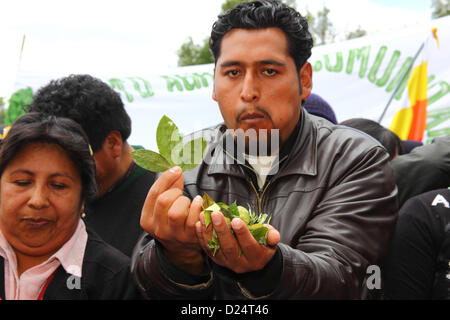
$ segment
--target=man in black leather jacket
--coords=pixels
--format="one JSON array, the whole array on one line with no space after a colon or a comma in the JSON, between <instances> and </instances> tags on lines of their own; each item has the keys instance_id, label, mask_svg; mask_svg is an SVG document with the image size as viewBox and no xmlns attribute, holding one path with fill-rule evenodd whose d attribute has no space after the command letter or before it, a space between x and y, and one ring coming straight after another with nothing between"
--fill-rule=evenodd
<instances>
[{"instance_id":1,"label":"man in black leather jacket","mask_svg":"<svg viewBox=\"0 0 450 320\"><path fill-rule=\"evenodd\" d=\"M213 28L210 45L215 61L215 79L213 97L218 103L224 119L224 124L203 131L203 135L211 138L203 162L193 170L183 173L177 166L163 173L149 191L142 213L141 224L154 240L143 239L135 249L132 266L138 284L147 297L169 299L290 299L311 298L356 299L361 298L368 265L378 264L388 246L397 216L396 189L386 150L375 140L352 129L335 125L326 120L310 115L301 108L301 103L309 96L312 85L312 67L307 61L311 53L312 41L305 19L294 10L278 2L257 1L243 3L219 17ZM205 192L217 202L250 206L255 212L272 214L266 246L257 243L241 219L231 220L232 234L222 213L212 212L212 226L205 226L201 197ZM214 227L222 248L214 255L208 245ZM267 142L268 156L260 148L252 149L251 142ZM244 150L239 149L239 129L246 133L255 132L244 137ZM261 163L266 161L270 164L265 168Z\"/></svg>"},{"instance_id":2,"label":"man in black leather jacket","mask_svg":"<svg viewBox=\"0 0 450 320\"><path fill-rule=\"evenodd\" d=\"M450 135L434 138L432 143L417 147L407 154L401 155L392 160L391 164L393 169L395 179L398 190L398 195L399 209L410 198L429 191L441 188L446 188L450 186Z\"/></svg>"}]
</instances>

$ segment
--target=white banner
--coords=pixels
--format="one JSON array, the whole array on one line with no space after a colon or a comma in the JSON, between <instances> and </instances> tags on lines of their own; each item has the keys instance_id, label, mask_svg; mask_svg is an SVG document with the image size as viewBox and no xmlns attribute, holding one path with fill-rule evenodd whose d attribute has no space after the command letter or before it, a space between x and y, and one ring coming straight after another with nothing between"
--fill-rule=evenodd
<instances>
[{"instance_id":1,"label":"white banner","mask_svg":"<svg viewBox=\"0 0 450 320\"><path fill-rule=\"evenodd\" d=\"M313 67L313 92L327 100L334 110L339 121L357 117L367 118L378 121L393 93L398 89L381 123L388 128L403 95L407 94L406 85L407 77L402 79L418 49L431 30L417 27L390 33L360 38L339 43L315 47L312 56L309 60ZM213 72L213 64L175 68L164 74L114 74L113 65L108 75L91 74L108 83L120 93L132 121L132 133L128 143L157 151L156 146L156 128L161 116L166 115L177 124L181 132L186 134L223 121L217 103L212 100ZM450 44L450 16L433 21L432 27L436 27L441 47L428 58L428 119L424 142L434 137L450 133ZM14 91L29 87L35 92L49 81L69 74L44 74L31 71L19 70Z\"/></svg>"}]
</instances>

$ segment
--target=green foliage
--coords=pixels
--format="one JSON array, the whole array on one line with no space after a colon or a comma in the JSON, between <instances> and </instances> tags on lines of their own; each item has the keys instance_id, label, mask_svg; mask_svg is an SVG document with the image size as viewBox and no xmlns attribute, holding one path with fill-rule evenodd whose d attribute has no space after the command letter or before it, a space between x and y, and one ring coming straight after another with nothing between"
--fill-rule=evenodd
<instances>
[{"instance_id":1,"label":"green foliage","mask_svg":"<svg viewBox=\"0 0 450 320\"><path fill-rule=\"evenodd\" d=\"M360 27L362 26L358 26L358 29L347 34L346 37L347 40L356 38L364 36L368 33Z\"/></svg>"},{"instance_id":2,"label":"green foliage","mask_svg":"<svg viewBox=\"0 0 450 320\"><path fill-rule=\"evenodd\" d=\"M5 104L4 97L0 97L0 124L4 124L6 114L5 107L4 109Z\"/></svg>"},{"instance_id":3,"label":"green foliage","mask_svg":"<svg viewBox=\"0 0 450 320\"><path fill-rule=\"evenodd\" d=\"M231 221L235 218L240 218L247 226L252 235L259 244L267 245L268 226L264 224L270 222L270 217L267 221L268 215L265 214L256 215L249 207L248 211L246 208L237 205L235 200L230 206L220 202L216 203L206 192L203 196L203 202L202 207L204 212L205 226L208 227L211 223L211 213L215 211L221 212L224 216L228 226L231 230ZM214 229L212 239L208 240L208 244L209 248L213 249L213 257L220 248L220 242ZM240 255L242 252L240 248Z\"/></svg>"},{"instance_id":4,"label":"green foliage","mask_svg":"<svg viewBox=\"0 0 450 320\"><path fill-rule=\"evenodd\" d=\"M306 18L308 22L309 30L314 40L314 45L321 45L334 42L336 36L336 32L331 21L329 17L330 10L325 6L323 6L322 10L318 11L315 17L308 9L306 12ZM347 40L350 39L361 37L368 33L359 26L357 30L347 33L345 37Z\"/></svg>"},{"instance_id":5,"label":"green foliage","mask_svg":"<svg viewBox=\"0 0 450 320\"><path fill-rule=\"evenodd\" d=\"M131 152L132 157L137 164L143 168L155 172L163 172L175 166L179 166L184 171L191 170L197 166L202 161L206 147L206 141L202 138L195 139L183 144L183 135L180 134L178 128L170 118L163 116L158 124L156 137L159 153L149 150L140 149Z\"/></svg>"},{"instance_id":6,"label":"green foliage","mask_svg":"<svg viewBox=\"0 0 450 320\"><path fill-rule=\"evenodd\" d=\"M432 18L436 19L437 18L443 17L449 15L450 15L450 1L448 0L432 0L432 2L431 6L433 10L432 14Z\"/></svg>"},{"instance_id":7,"label":"green foliage","mask_svg":"<svg viewBox=\"0 0 450 320\"><path fill-rule=\"evenodd\" d=\"M237 5L243 2L250 1L248 0L227 0L222 4L221 8L223 13L224 12L227 11L233 8Z\"/></svg>"},{"instance_id":8,"label":"green foliage","mask_svg":"<svg viewBox=\"0 0 450 320\"><path fill-rule=\"evenodd\" d=\"M320 10L314 18L311 13L307 12L306 18L311 20L311 23L309 23L309 29L314 39L314 43L318 45L322 45L328 43L333 42L335 37L335 33L333 25L328 16L330 11L327 7L323 6L322 10Z\"/></svg>"},{"instance_id":9,"label":"green foliage","mask_svg":"<svg viewBox=\"0 0 450 320\"><path fill-rule=\"evenodd\" d=\"M4 123L8 125L12 124L17 119L26 113L26 107L31 103L33 96L33 91L29 86L28 88L19 90L12 95L9 101L9 106L6 114Z\"/></svg>"},{"instance_id":10,"label":"green foliage","mask_svg":"<svg viewBox=\"0 0 450 320\"><path fill-rule=\"evenodd\" d=\"M194 43L192 37L189 37L181 46L177 52L178 56L178 65L181 66L195 65L213 63L214 61L209 49L209 37L203 40L203 44L199 45Z\"/></svg>"}]
</instances>

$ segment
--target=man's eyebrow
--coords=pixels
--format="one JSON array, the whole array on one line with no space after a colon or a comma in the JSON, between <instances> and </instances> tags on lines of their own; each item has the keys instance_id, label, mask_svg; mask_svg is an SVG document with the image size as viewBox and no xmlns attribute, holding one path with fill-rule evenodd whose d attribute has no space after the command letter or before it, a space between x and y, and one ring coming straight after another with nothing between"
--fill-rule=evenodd
<instances>
[{"instance_id":1,"label":"man's eyebrow","mask_svg":"<svg viewBox=\"0 0 450 320\"><path fill-rule=\"evenodd\" d=\"M285 66L286 64L282 62L275 60L269 59L267 60L263 60L258 62L259 64L264 65L272 65L281 66Z\"/></svg>"},{"instance_id":2,"label":"man's eyebrow","mask_svg":"<svg viewBox=\"0 0 450 320\"><path fill-rule=\"evenodd\" d=\"M276 60L270 59L267 59L259 61L258 60L257 64L262 65L268 65L285 66L286 64L282 62ZM220 67L224 68L232 66L237 66L242 65L242 63L238 61L226 61L222 63L221 62Z\"/></svg>"},{"instance_id":3,"label":"man's eyebrow","mask_svg":"<svg viewBox=\"0 0 450 320\"><path fill-rule=\"evenodd\" d=\"M226 61L222 63L221 62L220 67L225 68L223 67L228 67L232 66L241 65L241 63L237 61Z\"/></svg>"}]
</instances>

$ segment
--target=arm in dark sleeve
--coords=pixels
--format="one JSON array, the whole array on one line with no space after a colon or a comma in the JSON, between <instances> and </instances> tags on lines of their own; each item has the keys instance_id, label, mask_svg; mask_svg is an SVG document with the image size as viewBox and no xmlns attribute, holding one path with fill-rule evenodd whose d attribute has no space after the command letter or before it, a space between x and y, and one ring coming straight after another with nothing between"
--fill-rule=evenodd
<instances>
[{"instance_id":1,"label":"arm in dark sleeve","mask_svg":"<svg viewBox=\"0 0 450 320\"><path fill-rule=\"evenodd\" d=\"M331 299L361 299L363 282L369 265L378 264L381 258L387 251L395 225L398 210L396 196L396 187L393 179L392 170L388 163L388 154L380 147L374 147L347 163L345 168L338 168L342 173L336 173L320 203L315 209L306 225L304 234L297 240L297 244L293 247L286 244L278 244L282 254L283 270L278 286L270 297L277 299L300 298Z\"/></svg>"},{"instance_id":2,"label":"arm in dark sleeve","mask_svg":"<svg viewBox=\"0 0 450 320\"><path fill-rule=\"evenodd\" d=\"M434 227L433 214L429 213L431 208L417 197L413 197L405 203L400 212L393 240L391 249L386 259L385 265L382 271L384 276L384 295L386 299L430 299L434 280L435 267L439 245L435 241L439 236L439 228Z\"/></svg>"},{"instance_id":3,"label":"arm in dark sleeve","mask_svg":"<svg viewBox=\"0 0 450 320\"><path fill-rule=\"evenodd\" d=\"M139 289L146 298L153 299L186 299L187 296L190 299L210 299L213 295L213 275L206 259L203 272L199 275L195 275L178 268L167 259L162 252L160 244L155 240L151 240L147 242L145 240L138 243L132 258L132 270L134 277Z\"/></svg>"},{"instance_id":4,"label":"arm in dark sleeve","mask_svg":"<svg viewBox=\"0 0 450 320\"><path fill-rule=\"evenodd\" d=\"M216 276L220 278L228 278L237 283L240 290L244 297L251 299L259 299L268 298L279 284L283 266L282 261L281 250L277 247L275 254L262 270L238 274L228 269L215 264L213 265L213 269Z\"/></svg>"}]
</instances>

